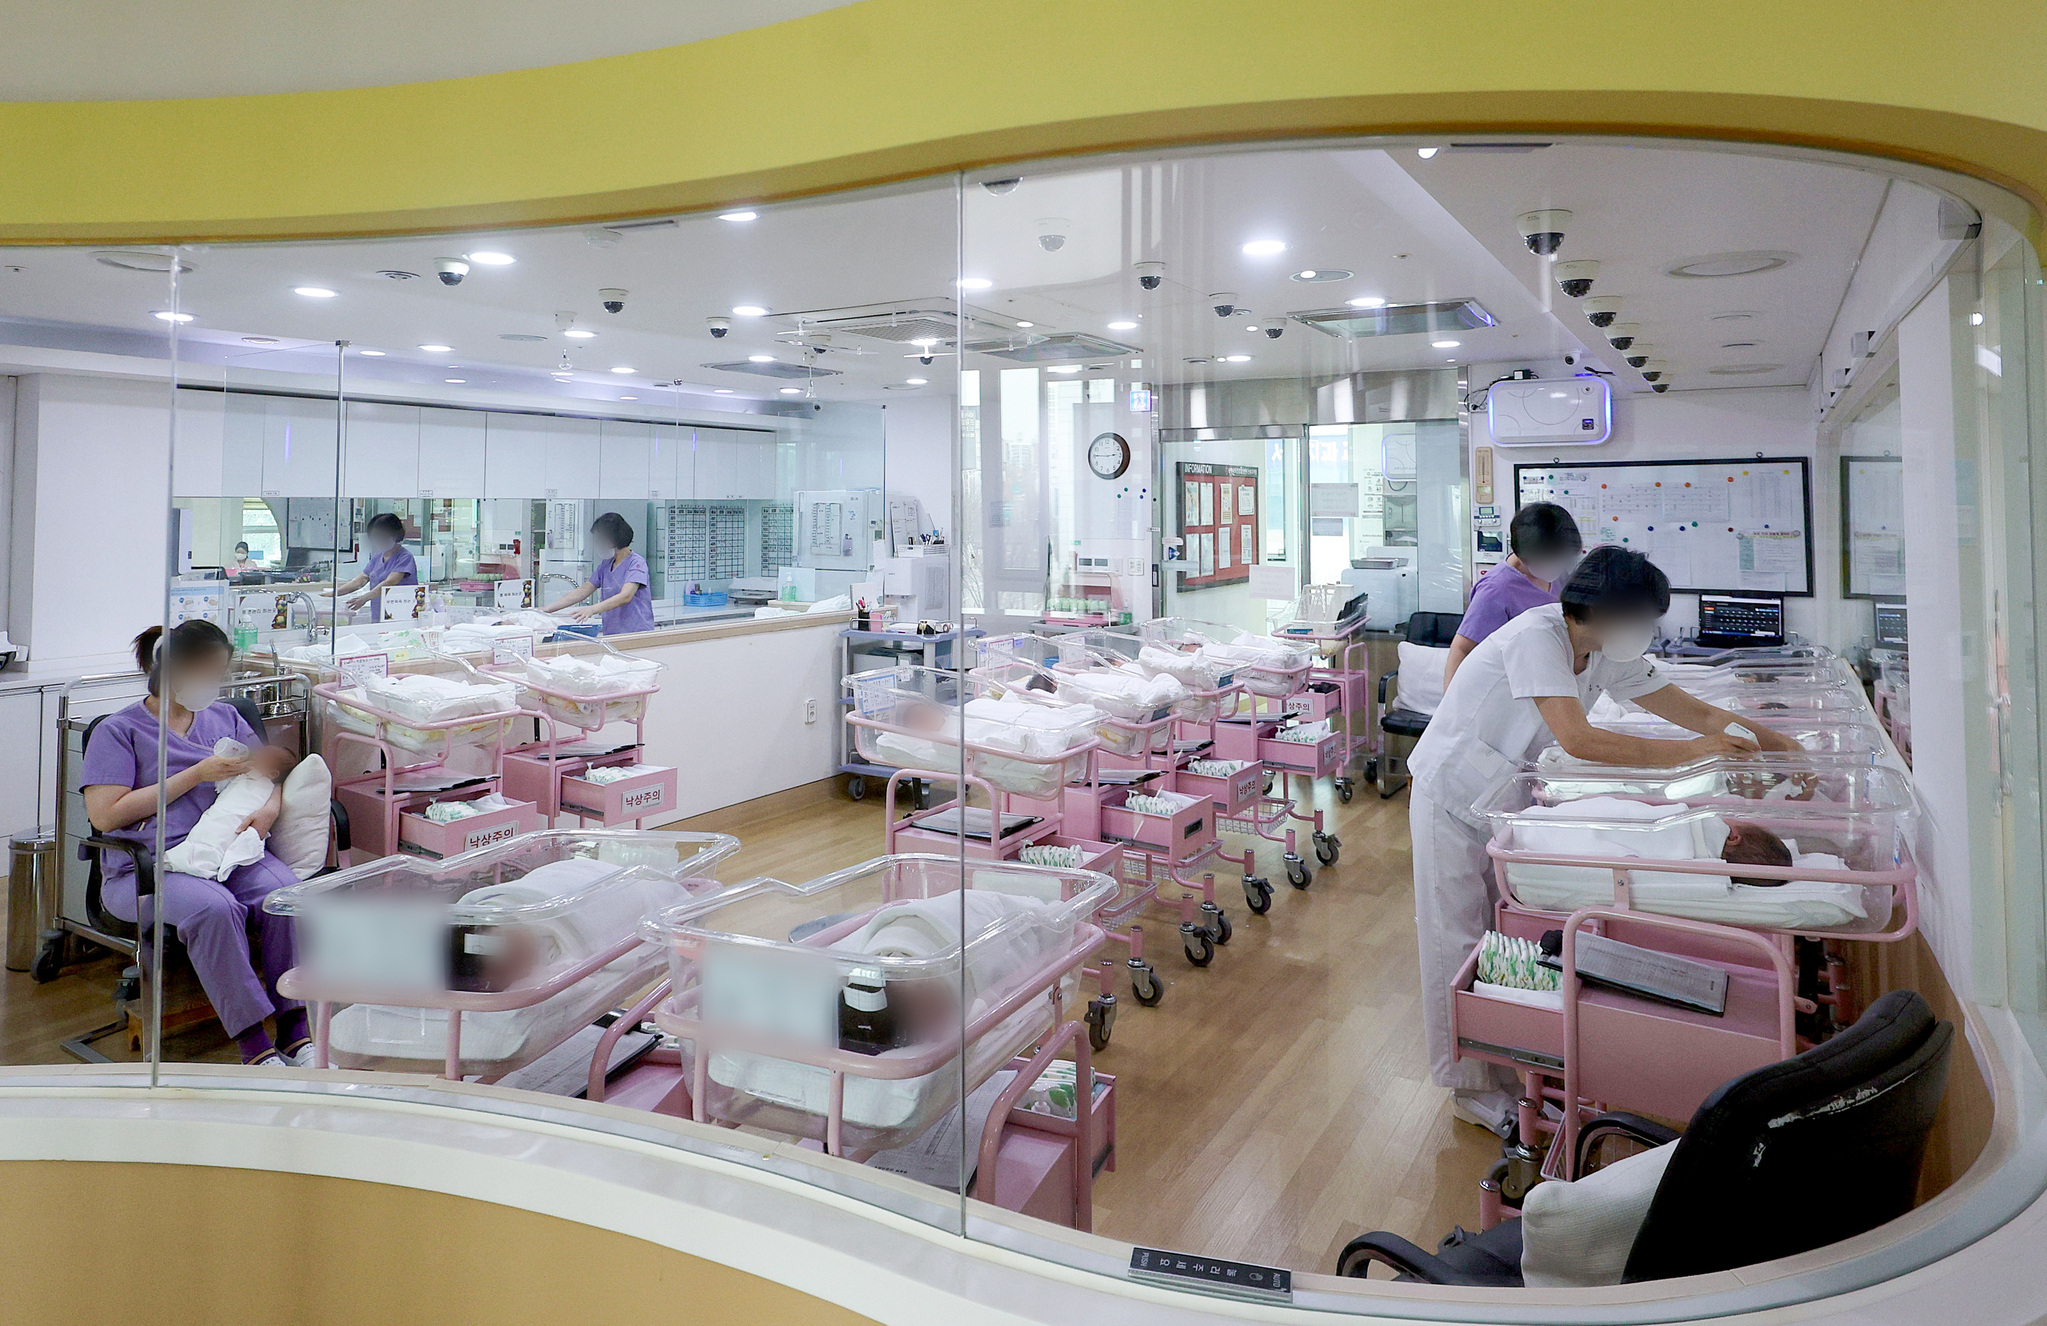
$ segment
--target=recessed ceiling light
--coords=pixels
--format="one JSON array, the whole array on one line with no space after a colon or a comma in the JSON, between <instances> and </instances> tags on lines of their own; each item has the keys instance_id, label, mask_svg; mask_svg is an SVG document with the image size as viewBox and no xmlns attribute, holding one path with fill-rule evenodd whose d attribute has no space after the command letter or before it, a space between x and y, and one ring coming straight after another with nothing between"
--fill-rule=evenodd
<instances>
[{"instance_id":1,"label":"recessed ceiling light","mask_svg":"<svg viewBox=\"0 0 2047 1326\"><path fill-rule=\"evenodd\" d=\"M1046 370L1051 373L1065 374L1078 373L1081 369L1082 365L1055 365Z\"/></svg>"},{"instance_id":2,"label":"recessed ceiling light","mask_svg":"<svg viewBox=\"0 0 2047 1326\"><path fill-rule=\"evenodd\" d=\"M1183 359L1183 363L1189 365L1199 365L1211 362L1211 359L1207 357L1188 357Z\"/></svg>"},{"instance_id":3,"label":"recessed ceiling light","mask_svg":"<svg viewBox=\"0 0 2047 1326\"><path fill-rule=\"evenodd\" d=\"M161 310L151 313L156 319L168 322L181 324L193 321L195 316L188 313Z\"/></svg>"},{"instance_id":4,"label":"recessed ceiling light","mask_svg":"<svg viewBox=\"0 0 2047 1326\"><path fill-rule=\"evenodd\" d=\"M247 343L260 344L275 344L279 343L279 338L263 336L243 336L242 340ZM381 353L379 352L365 352L369 353Z\"/></svg>"},{"instance_id":5,"label":"recessed ceiling light","mask_svg":"<svg viewBox=\"0 0 2047 1326\"><path fill-rule=\"evenodd\" d=\"M1108 329L1114 331L1127 331L1136 329L1138 323L1127 320L1119 320L1107 324Z\"/></svg>"},{"instance_id":6,"label":"recessed ceiling light","mask_svg":"<svg viewBox=\"0 0 2047 1326\"><path fill-rule=\"evenodd\" d=\"M1458 348L1462 343L1456 340L1439 340L1431 342L1432 348L1444 349Z\"/></svg>"},{"instance_id":7,"label":"recessed ceiling light","mask_svg":"<svg viewBox=\"0 0 2047 1326\"><path fill-rule=\"evenodd\" d=\"M927 385L928 380L920 377L906 378L907 385L918 386Z\"/></svg>"},{"instance_id":8,"label":"recessed ceiling light","mask_svg":"<svg viewBox=\"0 0 2047 1326\"><path fill-rule=\"evenodd\" d=\"M1984 322L1984 315L1980 312L1972 312L1969 316L1969 323L1973 326L1981 326Z\"/></svg>"},{"instance_id":9,"label":"recessed ceiling light","mask_svg":"<svg viewBox=\"0 0 2047 1326\"><path fill-rule=\"evenodd\" d=\"M1234 354L1221 357L1223 362L1232 363L1250 362L1251 356L1244 354Z\"/></svg>"},{"instance_id":10,"label":"recessed ceiling light","mask_svg":"<svg viewBox=\"0 0 2047 1326\"><path fill-rule=\"evenodd\" d=\"M1247 324L1244 329L1248 332L1257 332L1261 330L1260 326L1253 324Z\"/></svg>"},{"instance_id":11,"label":"recessed ceiling light","mask_svg":"<svg viewBox=\"0 0 2047 1326\"><path fill-rule=\"evenodd\" d=\"M1429 147L1422 147L1417 149L1417 156L1424 160L1432 159L1441 149L1437 147L1431 146Z\"/></svg>"},{"instance_id":12,"label":"recessed ceiling light","mask_svg":"<svg viewBox=\"0 0 2047 1326\"><path fill-rule=\"evenodd\" d=\"M452 378L444 378L444 382L450 384L464 384L466 379L450 377Z\"/></svg>"},{"instance_id":13,"label":"recessed ceiling light","mask_svg":"<svg viewBox=\"0 0 2047 1326\"><path fill-rule=\"evenodd\" d=\"M778 390L782 394L800 394L803 388L791 387L785 387Z\"/></svg>"},{"instance_id":14,"label":"recessed ceiling light","mask_svg":"<svg viewBox=\"0 0 2047 1326\"><path fill-rule=\"evenodd\" d=\"M619 399L622 401L637 401L639 398L635 395L622 395Z\"/></svg>"},{"instance_id":15,"label":"recessed ceiling light","mask_svg":"<svg viewBox=\"0 0 2047 1326\"><path fill-rule=\"evenodd\" d=\"M336 297L337 292L326 288L311 286L294 287L294 293L300 296L310 298L323 299Z\"/></svg>"},{"instance_id":16,"label":"recessed ceiling light","mask_svg":"<svg viewBox=\"0 0 2047 1326\"><path fill-rule=\"evenodd\" d=\"M763 354L749 355L749 362L758 363L770 363L775 362L775 356Z\"/></svg>"},{"instance_id":17,"label":"recessed ceiling light","mask_svg":"<svg viewBox=\"0 0 2047 1326\"><path fill-rule=\"evenodd\" d=\"M732 307L731 311L734 316L747 317L755 317L764 316L767 310L763 307L752 305L740 305Z\"/></svg>"},{"instance_id":18,"label":"recessed ceiling light","mask_svg":"<svg viewBox=\"0 0 2047 1326\"><path fill-rule=\"evenodd\" d=\"M1248 241L1241 246L1241 252L1246 256L1258 257L1275 256L1286 251L1289 246L1283 241L1272 239Z\"/></svg>"},{"instance_id":19,"label":"recessed ceiling light","mask_svg":"<svg viewBox=\"0 0 2047 1326\"><path fill-rule=\"evenodd\" d=\"M364 349L357 351L360 355L368 357L384 357L386 352L374 349Z\"/></svg>"},{"instance_id":20,"label":"recessed ceiling light","mask_svg":"<svg viewBox=\"0 0 2047 1326\"><path fill-rule=\"evenodd\" d=\"M714 389L714 394L734 394L734 389L719 388L721 389Z\"/></svg>"},{"instance_id":21,"label":"recessed ceiling light","mask_svg":"<svg viewBox=\"0 0 2047 1326\"><path fill-rule=\"evenodd\" d=\"M512 255L494 251L479 251L466 254L465 258L472 263L488 266L501 266L513 264L516 260Z\"/></svg>"},{"instance_id":22,"label":"recessed ceiling light","mask_svg":"<svg viewBox=\"0 0 2047 1326\"><path fill-rule=\"evenodd\" d=\"M1018 320L1015 325L1021 329L1029 329L1035 326L1034 322L1028 321Z\"/></svg>"},{"instance_id":23,"label":"recessed ceiling light","mask_svg":"<svg viewBox=\"0 0 2047 1326\"><path fill-rule=\"evenodd\" d=\"M422 344L418 348L424 352L437 354L451 352L452 347L446 345L434 344Z\"/></svg>"},{"instance_id":24,"label":"recessed ceiling light","mask_svg":"<svg viewBox=\"0 0 2047 1326\"><path fill-rule=\"evenodd\" d=\"M596 333L583 329L570 329L563 332L564 337L572 339L589 339L594 337Z\"/></svg>"},{"instance_id":25,"label":"recessed ceiling light","mask_svg":"<svg viewBox=\"0 0 2047 1326\"><path fill-rule=\"evenodd\" d=\"M1351 307L1370 309L1384 307L1387 301L1382 297L1365 296L1346 301L1347 305Z\"/></svg>"},{"instance_id":26,"label":"recessed ceiling light","mask_svg":"<svg viewBox=\"0 0 2047 1326\"><path fill-rule=\"evenodd\" d=\"M739 223L751 221L757 218L758 213L751 210L740 210L719 214L719 219L729 222Z\"/></svg>"},{"instance_id":27,"label":"recessed ceiling light","mask_svg":"<svg viewBox=\"0 0 2047 1326\"><path fill-rule=\"evenodd\" d=\"M1796 255L1781 251L1742 251L1706 255L1684 259L1665 269L1668 275L1684 278L1705 278L1728 277L1752 274L1778 269L1792 262Z\"/></svg>"},{"instance_id":28,"label":"recessed ceiling light","mask_svg":"<svg viewBox=\"0 0 2047 1326\"><path fill-rule=\"evenodd\" d=\"M620 375L632 374L635 370L629 366L613 366L610 371L615 374L622 374Z\"/></svg>"},{"instance_id":29,"label":"recessed ceiling light","mask_svg":"<svg viewBox=\"0 0 2047 1326\"><path fill-rule=\"evenodd\" d=\"M1351 279L1355 273L1347 269L1331 268L1314 269L1310 268L1291 274L1290 279L1297 282L1308 283L1323 283L1336 282Z\"/></svg>"},{"instance_id":30,"label":"recessed ceiling light","mask_svg":"<svg viewBox=\"0 0 2047 1326\"><path fill-rule=\"evenodd\" d=\"M991 279L975 277L960 278L957 282L959 288L967 290L984 290L992 288L994 283Z\"/></svg>"}]
</instances>

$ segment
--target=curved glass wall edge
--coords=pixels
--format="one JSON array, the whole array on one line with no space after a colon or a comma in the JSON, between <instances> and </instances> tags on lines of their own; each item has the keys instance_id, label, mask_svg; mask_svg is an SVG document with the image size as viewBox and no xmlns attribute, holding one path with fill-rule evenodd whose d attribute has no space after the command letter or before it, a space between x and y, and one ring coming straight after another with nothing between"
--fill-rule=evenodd
<instances>
[{"instance_id":1,"label":"curved glass wall edge","mask_svg":"<svg viewBox=\"0 0 2047 1326\"><path fill-rule=\"evenodd\" d=\"M189 941L215 919L199 906L132 979L105 956L54 973L79 1013L25 1052L101 1026L109 992L164 1011L158 1062L282 1052L578 1094L595 1078L606 1101L748 1130L764 1165L945 1228L1100 1272L1121 1271L1136 1245L1298 1273L1295 1305L1433 1317L1435 1306L1323 1279L1352 1235L1386 1225L1419 1246L1494 1215L1500 1159L1517 1187L1543 1166L1454 1117L1415 1035L1372 1011L1415 996L1396 850L1405 761L1388 720L1427 692L1411 616L1454 612L1512 548L1512 515L1561 469L1635 485L1613 506L1560 500L1604 542L1645 546L1678 591L1664 626L1682 642L1711 624L1698 592L1781 594L1783 627L1871 673L1846 715L1785 719L1824 776L1857 753L1919 806L1851 805L1849 830L1803 822L1804 852L1849 859L1882 832L1919 877L1881 882L1897 942L1769 940L1794 962L1794 1052L1898 988L1986 1034L1955 1049L1915 1208L1851 1259L1743 1292L1579 1308L1635 1321L1800 1301L1888 1278L1994 1226L2039 1192L2037 1048L2009 1030L2040 1009L2037 772L2029 451L2038 407L2038 262L1976 185L1824 154L1534 139L1508 144L1268 147L1061 162L788 207L478 238L180 249L175 290L137 314L128 266L26 250L13 371L52 458L168 418L170 576L140 502L95 556L184 640L157 667L173 721L139 746L130 791L216 751L178 723L223 679L234 720L330 767L305 866L260 899L243 981L269 1003L252 1039ZM1730 581L1646 516L1654 487L1742 457L1785 461L1781 484L1742 483ZM1589 382L1612 399L1608 441L1513 449L1509 397ZM117 656L131 630L116 592L74 646L56 594L27 610L35 665ZM1460 1050L1562 1100L1564 1052L1462 1030ZM109 373L175 387L168 412L38 355L92 344ZM163 362L110 334L156 311L184 317ZM1682 1123L1702 1090L1632 1101L1618 1087L1580 1097ZM1515 895L1481 927L1532 940L1553 925ZM1724 935L1689 955L1752 973L1761 949ZM124 510L132 465L108 464L99 508ZM1743 714L1835 704L1791 686ZM91 824L94 781L45 789ZM1923 694L1913 743L1911 656L1948 685ZM274 1017L297 994L331 1016ZM1498 1315L1541 1316L1502 1289ZM711 1132L672 1144L725 1155Z\"/></svg>"}]
</instances>

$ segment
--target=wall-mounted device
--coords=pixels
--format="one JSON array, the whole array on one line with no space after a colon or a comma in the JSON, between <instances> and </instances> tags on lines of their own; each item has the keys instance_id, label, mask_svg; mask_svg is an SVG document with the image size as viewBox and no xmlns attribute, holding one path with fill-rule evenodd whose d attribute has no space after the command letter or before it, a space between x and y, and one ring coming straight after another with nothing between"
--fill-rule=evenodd
<instances>
[{"instance_id":1,"label":"wall-mounted device","mask_svg":"<svg viewBox=\"0 0 2047 1326\"><path fill-rule=\"evenodd\" d=\"M1487 421L1492 442L1501 446L1568 445L1593 445L1609 440L1612 430L1611 392L1605 379L1590 376L1556 380L1533 379L1495 382L1487 392Z\"/></svg>"},{"instance_id":2,"label":"wall-mounted device","mask_svg":"<svg viewBox=\"0 0 2047 1326\"><path fill-rule=\"evenodd\" d=\"M872 566L873 544L883 527L883 499L879 490L803 490L793 494L796 565L816 569L865 571Z\"/></svg>"},{"instance_id":3,"label":"wall-mounted device","mask_svg":"<svg viewBox=\"0 0 2047 1326\"><path fill-rule=\"evenodd\" d=\"M1874 603L1875 623L1874 639L1877 649L1902 650L1908 649L1907 606L1904 601L1891 601L1879 600Z\"/></svg>"},{"instance_id":4,"label":"wall-mounted device","mask_svg":"<svg viewBox=\"0 0 2047 1326\"><path fill-rule=\"evenodd\" d=\"M1700 597L1699 624L1696 642L1700 647L1715 649L1782 646L1785 642L1782 595L1741 595L1702 593Z\"/></svg>"}]
</instances>

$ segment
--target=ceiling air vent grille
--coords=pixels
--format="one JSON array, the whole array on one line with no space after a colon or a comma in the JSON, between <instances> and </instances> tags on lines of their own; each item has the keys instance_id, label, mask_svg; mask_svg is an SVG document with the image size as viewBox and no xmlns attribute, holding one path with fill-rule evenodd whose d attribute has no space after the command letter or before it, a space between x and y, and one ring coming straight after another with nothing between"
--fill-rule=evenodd
<instances>
[{"instance_id":1,"label":"ceiling air vent grille","mask_svg":"<svg viewBox=\"0 0 2047 1326\"><path fill-rule=\"evenodd\" d=\"M1290 318L1332 336L1349 339L1482 329L1496 325L1495 317L1474 299L1392 305L1367 309L1347 307L1291 313Z\"/></svg>"},{"instance_id":2,"label":"ceiling air vent grille","mask_svg":"<svg viewBox=\"0 0 2047 1326\"><path fill-rule=\"evenodd\" d=\"M809 366L803 364L783 362L758 363L746 360L703 364L704 368L718 371L784 379L810 379L842 375L838 370Z\"/></svg>"},{"instance_id":3,"label":"ceiling air vent grille","mask_svg":"<svg viewBox=\"0 0 2047 1326\"><path fill-rule=\"evenodd\" d=\"M1138 353L1137 347L1104 338L1078 333L1060 333L1029 340L1017 338L973 342L967 346L968 351L1020 362L1064 361L1082 359L1112 358Z\"/></svg>"}]
</instances>

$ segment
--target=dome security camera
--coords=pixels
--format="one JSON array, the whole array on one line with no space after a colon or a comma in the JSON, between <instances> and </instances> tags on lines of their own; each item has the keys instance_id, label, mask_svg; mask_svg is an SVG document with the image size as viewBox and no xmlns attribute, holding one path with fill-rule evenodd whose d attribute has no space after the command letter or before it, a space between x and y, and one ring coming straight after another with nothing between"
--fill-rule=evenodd
<instances>
[{"instance_id":1,"label":"dome security camera","mask_svg":"<svg viewBox=\"0 0 2047 1326\"><path fill-rule=\"evenodd\" d=\"M1639 325L1631 322L1617 322L1611 324L1605 329L1608 342L1615 350L1624 351L1629 349L1640 330Z\"/></svg>"},{"instance_id":2,"label":"dome security camera","mask_svg":"<svg viewBox=\"0 0 2047 1326\"><path fill-rule=\"evenodd\" d=\"M615 315L623 310L629 292L621 288L603 288L598 292L604 310Z\"/></svg>"},{"instance_id":3,"label":"dome security camera","mask_svg":"<svg viewBox=\"0 0 2047 1326\"><path fill-rule=\"evenodd\" d=\"M709 317L707 321L707 327L712 337L716 339L723 339L731 329L731 321L725 317Z\"/></svg>"},{"instance_id":4,"label":"dome security camera","mask_svg":"<svg viewBox=\"0 0 2047 1326\"><path fill-rule=\"evenodd\" d=\"M443 284L451 287L459 284L470 270L468 262L451 258L440 258L435 260L434 267L439 280Z\"/></svg>"},{"instance_id":5,"label":"dome security camera","mask_svg":"<svg viewBox=\"0 0 2047 1326\"><path fill-rule=\"evenodd\" d=\"M920 364L928 366L934 362L934 356L927 353L918 356Z\"/></svg>"},{"instance_id":6,"label":"dome security camera","mask_svg":"<svg viewBox=\"0 0 2047 1326\"><path fill-rule=\"evenodd\" d=\"M1035 224L1037 235L1037 241L1042 249L1048 252L1056 252L1064 247L1072 223L1064 218L1048 217L1039 219Z\"/></svg>"},{"instance_id":7,"label":"dome security camera","mask_svg":"<svg viewBox=\"0 0 2047 1326\"><path fill-rule=\"evenodd\" d=\"M1524 213L1516 217L1517 228L1529 250L1538 256L1551 257L1560 249L1573 214L1569 210L1546 209Z\"/></svg>"},{"instance_id":8,"label":"dome security camera","mask_svg":"<svg viewBox=\"0 0 2047 1326\"><path fill-rule=\"evenodd\" d=\"M1647 342L1636 340L1624 351L1624 358L1630 367L1641 369L1650 361L1653 346Z\"/></svg>"},{"instance_id":9,"label":"dome security camera","mask_svg":"<svg viewBox=\"0 0 2047 1326\"><path fill-rule=\"evenodd\" d=\"M1210 293L1208 297L1214 312L1219 318L1228 319L1237 311L1237 296L1235 292L1220 291Z\"/></svg>"},{"instance_id":10,"label":"dome security camera","mask_svg":"<svg viewBox=\"0 0 2047 1326\"><path fill-rule=\"evenodd\" d=\"M1658 359L1650 359L1640 366L1644 380L1653 384L1668 374L1668 365L1666 361Z\"/></svg>"},{"instance_id":11,"label":"dome security camera","mask_svg":"<svg viewBox=\"0 0 2047 1326\"><path fill-rule=\"evenodd\" d=\"M1582 307L1593 327L1603 329L1610 327L1618 317L1622 306L1622 300L1618 297L1593 297L1585 300Z\"/></svg>"},{"instance_id":12,"label":"dome security camera","mask_svg":"<svg viewBox=\"0 0 2047 1326\"><path fill-rule=\"evenodd\" d=\"M1021 179L1016 177L984 181L982 186L988 193L998 196L1004 196L1014 192L1021 183Z\"/></svg>"},{"instance_id":13,"label":"dome security camera","mask_svg":"<svg viewBox=\"0 0 2047 1326\"><path fill-rule=\"evenodd\" d=\"M1264 329L1264 334L1273 339L1277 339L1281 337L1284 331L1284 324L1267 325Z\"/></svg>"},{"instance_id":14,"label":"dome security camera","mask_svg":"<svg viewBox=\"0 0 2047 1326\"><path fill-rule=\"evenodd\" d=\"M1561 290L1568 296L1574 299L1581 298L1588 294L1599 272L1600 264L1596 261L1581 260L1569 262L1558 263L1553 270L1553 274Z\"/></svg>"},{"instance_id":15,"label":"dome security camera","mask_svg":"<svg viewBox=\"0 0 2047 1326\"><path fill-rule=\"evenodd\" d=\"M1661 394L1666 392L1671 388L1671 383L1664 381L1659 381L1652 384L1651 388L1654 393Z\"/></svg>"},{"instance_id":16,"label":"dome security camera","mask_svg":"<svg viewBox=\"0 0 2047 1326\"><path fill-rule=\"evenodd\" d=\"M1134 264L1141 287L1148 291L1158 289L1162 282L1166 264L1158 261L1147 261Z\"/></svg>"}]
</instances>

